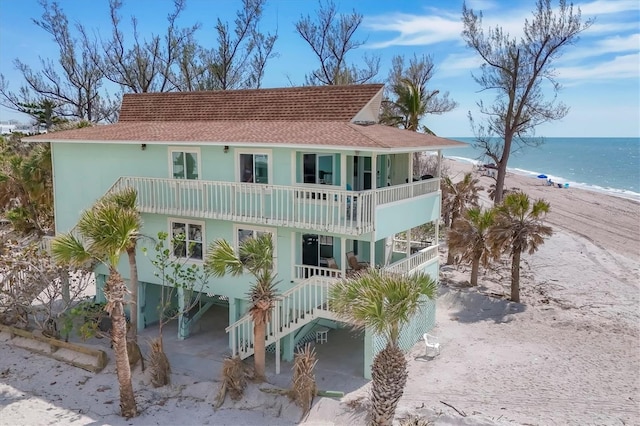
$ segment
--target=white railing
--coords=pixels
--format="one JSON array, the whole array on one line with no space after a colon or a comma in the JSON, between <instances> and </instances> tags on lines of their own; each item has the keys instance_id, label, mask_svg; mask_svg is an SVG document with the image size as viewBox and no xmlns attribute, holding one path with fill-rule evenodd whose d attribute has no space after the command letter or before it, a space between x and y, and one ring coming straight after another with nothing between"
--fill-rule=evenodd
<instances>
[{"instance_id":1,"label":"white railing","mask_svg":"<svg viewBox=\"0 0 640 426\"><path fill-rule=\"evenodd\" d=\"M293 280L304 280L314 276L319 277L337 278L341 278L342 274L342 271L338 269L309 265L294 265L294 269Z\"/></svg>"},{"instance_id":2,"label":"white railing","mask_svg":"<svg viewBox=\"0 0 640 426\"><path fill-rule=\"evenodd\" d=\"M331 310L329 303L329 289L336 279L314 276L295 286L281 295L276 301L273 308L271 321L267 323L265 333L265 344L268 345L318 318L337 319ZM240 355L242 360L254 354L254 339L253 332L254 322L250 314L246 314L225 329L230 335L232 355Z\"/></svg>"},{"instance_id":3,"label":"white railing","mask_svg":"<svg viewBox=\"0 0 640 426\"><path fill-rule=\"evenodd\" d=\"M254 322L250 314L247 314L226 328L226 332L230 334L232 353L233 356L240 355L241 359L244 359L253 354L254 342L254 332L253 334Z\"/></svg>"},{"instance_id":4,"label":"white railing","mask_svg":"<svg viewBox=\"0 0 640 426\"><path fill-rule=\"evenodd\" d=\"M420 267L422 267L428 262L436 260L438 256L438 246L434 245L421 250L410 256L385 267L384 270L388 272L403 274L410 273Z\"/></svg>"},{"instance_id":5,"label":"white railing","mask_svg":"<svg viewBox=\"0 0 640 426\"><path fill-rule=\"evenodd\" d=\"M399 201L439 191L440 185L440 178L433 178L427 180L417 181L410 184L391 186L375 190L376 196L375 200L376 206Z\"/></svg>"},{"instance_id":6,"label":"white railing","mask_svg":"<svg viewBox=\"0 0 640 426\"><path fill-rule=\"evenodd\" d=\"M265 331L265 344L268 345L275 342L282 337L300 328L318 318L333 320L338 320L331 306L329 296L331 286L340 280L339 276L321 275L321 273L340 274L341 271L329 268L313 267L306 265L295 265L296 274L301 274L319 271L280 295L275 302L271 320L267 323ZM232 355L238 355L244 359L254 354L253 318L248 313L225 329L230 335ZM438 246L431 246L407 258L386 267L382 270L389 272L403 274L409 273L436 259L438 255Z\"/></svg>"},{"instance_id":7,"label":"white railing","mask_svg":"<svg viewBox=\"0 0 640 426\"><path fill-rule=\"evenodd\" d=\"M439 178L367 191L347 191L330 185L296 186L286 186L214 181L170 179L135 177L122 177L112 186L111 191L132 187L137 191L139 208L141 212L213 219L230 220L249 223L291 227L352 235L360 235L374 230L374 211L377 206L439 191Z\"/></svg>"},{"instance_id":8,"label":"white railing","mask_svg":"<svg viewBox=\"0 0 640 426\"><path fill-rule=\"evenodd\" d=\"M284 186L229 182L131 177L121 177L114 186L114 190L131 187L138 192L138 207L142 212L225 220L320 230L349 234L358 234L373 231L373 191L357 192L341 190L329 185L316 185L312 187Z\"/></svg>"},{"instance_id":9,"label":"white railing","mask_svg":"<svg viewBox=\"0 0 640 426\"><path fill-rule=\"evenodd\" d=\"M407 240L403 239L395 238L393 240L393 252L407 253ZM410 243L412 253L415 250L420 250L429 247L432 243L429 241L418 241L412 240Z\"/></svg>"}]
</instances>

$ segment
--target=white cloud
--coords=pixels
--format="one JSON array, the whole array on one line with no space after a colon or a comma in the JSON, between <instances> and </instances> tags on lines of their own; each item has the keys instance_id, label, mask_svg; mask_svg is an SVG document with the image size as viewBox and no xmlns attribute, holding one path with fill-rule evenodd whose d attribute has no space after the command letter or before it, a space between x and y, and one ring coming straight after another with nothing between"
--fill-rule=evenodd
<instances>
[{"instance_id":1,"label":"white cloud","mask_svg":"<svg viewBox=\"0 0 640 426\"><path fill-rule=\"evenodd\" d=\"M579 42L576 47L570 47L559 62L564 63L572 62L588 58L594 58L602 55L629 52L636 52L640 51L640 34L630 34L626 36L615 36L591 41L591 44Z\"/></svg>"},{"instance_id":2,"label":"white cloud","mask_svg":"<svg viewBox=\"0 0 640 426\"><path fill-rule=\"evenodd\" d=\"M640 3L636 0L618 0L614 1L608 0L597 0L589 3L575 4L580 8L583 15L591 15L596 16L608 14L614 14L623 12L636 11L640 10Z\"/></svg>"},{"instance_id":3,"label":"white cloud","mask_svg":"<svg viewBox=\"0 0 640 426\"><path fill-rule=\"evenodd\" d=\"M619 34L624 32L638 30L638 22L615 22L601 23L596 19L595 23L590 27L583 33L585 37L592 35L606 33L614 33Z\"/></svg>"},{"instance_id":4,"label":"white cloud","mask_svg":"<svg viewBox=\"0 0 640 426\"><path fill-rule=\"evenodd\" d=\"M598 80L607 80L636 79L640 78L640 53L618 56L611 60L588 66L578 67L557 67L556 74L559 80L563 80L563 84L567 85L575 85L589 81Z\"/></svg>"},{"instance_id":5,"label":"white cloud","mask_svg":"<svg viewBox=\"0 0 640 426\"><path fill-rule=\"evenodd\" d=\"M442 62L439 66L439 69L445 74L449 76L452 74L458 75L465 71L474 70L479 70L479 69L483 62L479 56L472 53L466 54L465 52L460 54L449 54Z\"/></svg>"},{"instance_id":6,"label":"white cloud","mask_svg":"<svg viewBox=\"0 0 640 426\"><path fill-rule=\"evenodd\" d=\"M459 40L462 29L462 25L458 16L447 15L441 16L432 15L426 16L403 14L392 14L394 15L365 18L364 25L368 28L375 31L389 31L399 33L400 35L390 40L382 42L367 44L371 48L383 48L395 45L427 45L447 41Z\"/></svg>"}]
</instances>

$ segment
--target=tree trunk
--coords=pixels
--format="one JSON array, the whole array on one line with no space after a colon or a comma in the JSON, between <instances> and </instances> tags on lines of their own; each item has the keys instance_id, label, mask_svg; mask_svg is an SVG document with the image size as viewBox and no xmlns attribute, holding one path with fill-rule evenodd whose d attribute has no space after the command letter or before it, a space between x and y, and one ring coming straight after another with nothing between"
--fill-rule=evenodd
<instances>
[{"instance_id":1,"label":"tree trunk","mask_svg":"<svg viewBox=\"0 0 640 426\"><path fill-rule=\"evenodd\" d=\"M519 303L520 301L519 292L520 288L519 283L520 273L520 266L521 250L515 250L512 257L511 274L511 301Z\"/></svg>"},{"instance_id":2,"label":"tree trunk","mask_svg":"<svg viewBox=\"0 0 640 426\"><path fill-rule=\"evenodd\" d=\"M138 318L138 277L135 247L127 250L130 272L130 280L129 280L131 296L131 302L129 305L131 324L130 337L131 341L137 342Z\"/></svg>"},{"instance_id":3,"label":"tree trunk","mask_svg":"<svg viewBox=\"0 0 640 426\"><path fill-rule=\"evenodd\" d=\"M266 327L266 322L262 320L257 321L254 317L254 359L255 377L259 380L265 380L265 373L266 351L265 341Z\"/></svg>"},{"instance_id":4,"label":"tree trunk","mask_svg":"<svg viewBox=\"0 0 640 426\"><path fill-rule=\"evenodd\" d=\"M495 187L497 189L495 190L494 205L496 206L502 203L503 199L504 189L504 183L506 175L506 171L512 143L513 136L512 132L511 134L507 131L505 135L505 142L501 158L496 164L498 168Z\"/></svg>"},{"instance_id":5,"label":"tree trunk","mask_svg":"<svg viewBox=\"0 0 640 426\"><path fill-rule=\"evenodd\" d=\"M450 265L454 263L455 259L455 255L453 250L451 250L451 245L449 242L449 237L448 240L448 248L447 259L446 264ZM459 215L458 213L454 211L451 216L451 230L455 226L455 222Z\"/></svg>"},{"instance_id":6,"label":"tree trunk","mask_svg":"<svg viewBox=\"0 0 640 426\"><path fill-rule=\"evenodd\" d=\"M107 299L107 306L112 322L111 336L114 350L117 376L119 384L121 415L126 418L131 418L137 416L137 408L131 380L131 373L127 351L126 332L127 328L126 319L124 313L124 296L126 291L126 287L122 278L118 272L112 269L109 278L105 287L105 295Z\"/></svg>"},{"instance_id":7,"label":"tree trunk","mask_svg":"<svg viewBox=\"0 0 640 426\"><path fill-rule=\"evenodd\" d=\"M470 284L473 286L477 286L478 274L479 270L480 258L481 257L477 256L473 258L472 263L471 275Z\"/></svg>"},{"instance_id":8,"label":"tree trunk","mask_svg":"<svg viewBox=\"0 0 640 426\"><path fill-rule=\"evenodd\" d=\"M407 363L403 352L395 345L388 343L384 349L375 356L372 367L371 408L369 420L369 425L374 426L389 426L393 424L393 420L398 402L402 395L406 384L408 374L406 367Z\"/></svg>"}]
</instances>

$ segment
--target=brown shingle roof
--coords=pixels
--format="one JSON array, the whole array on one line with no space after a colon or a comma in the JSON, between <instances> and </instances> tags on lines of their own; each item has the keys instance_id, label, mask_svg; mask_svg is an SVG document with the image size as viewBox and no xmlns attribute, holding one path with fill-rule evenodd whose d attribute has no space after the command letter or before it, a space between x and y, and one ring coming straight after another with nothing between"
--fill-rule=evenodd
<instances>
[{"instance_id":1,"label":"brown shingle roof","mask_svg":"<svg viewBox=\"0 0 640 426\"><path fill-rule=\"evenodd\" d=\"M142 122L121 122L111 125L105 125L40 135L29 138L29 140L56 141L101 142L148 143L153 142L179 144L211 143L225 145L249 145L253 144L257 146L280 145L328 146L361 149L384 149L449 148L467 146L460 142L425 134L408 131L381 125L363 125L334 121L150 121Z\"/></svg>"},{"instance_id":2,"label":"brown shingle roof","mask_svg":"<svg viewBox=\"0 0 640 426\"><path fill-rule=\"evenodd\" d=\"M250 120L265 121L280 120L303 121L339 121L348 122L383 88L383 84L356 85L282 88L272 89L155 93L129 94L124 95L118 122L147 121L243 121Z\"/></svg>"},{"instance_id":3,"label":"brown shingle roof","mask_svg":"<svg viewBox=\"0 0 640 426\"><path fill-rule=\"evenodd\" d=\"M249 145L264 146L271 145L326 146L361 149L411 149L465 146L458 142L432 136L379 125L361 125L350 122L356 117L375 117L379 105L373 101L383 88L381 84L364 85L307 87L227 91L130 94L124 96L119 123L64 131L30 137L33 141L101 143L147 143ZM362 110L368 113L358 116Z\"/></svg>"}]
</instances>

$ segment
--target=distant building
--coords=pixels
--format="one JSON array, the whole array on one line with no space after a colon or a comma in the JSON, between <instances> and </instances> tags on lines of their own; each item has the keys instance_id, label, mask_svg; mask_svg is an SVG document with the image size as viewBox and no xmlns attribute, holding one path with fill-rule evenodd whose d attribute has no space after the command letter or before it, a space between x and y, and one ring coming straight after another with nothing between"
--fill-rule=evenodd
<instances>
[{"instance_id":1,"label":"distant building","mask_svg":"<svg viewBox=\"0 0 640 426\"><path fill-rule=\"evenodd\" d=\"M3 122L1 123L0 124L0 134L3 135L7 135L12 133L15 132L17 127L16 124L11 124Z\"/></svg>"}]
</instances>

